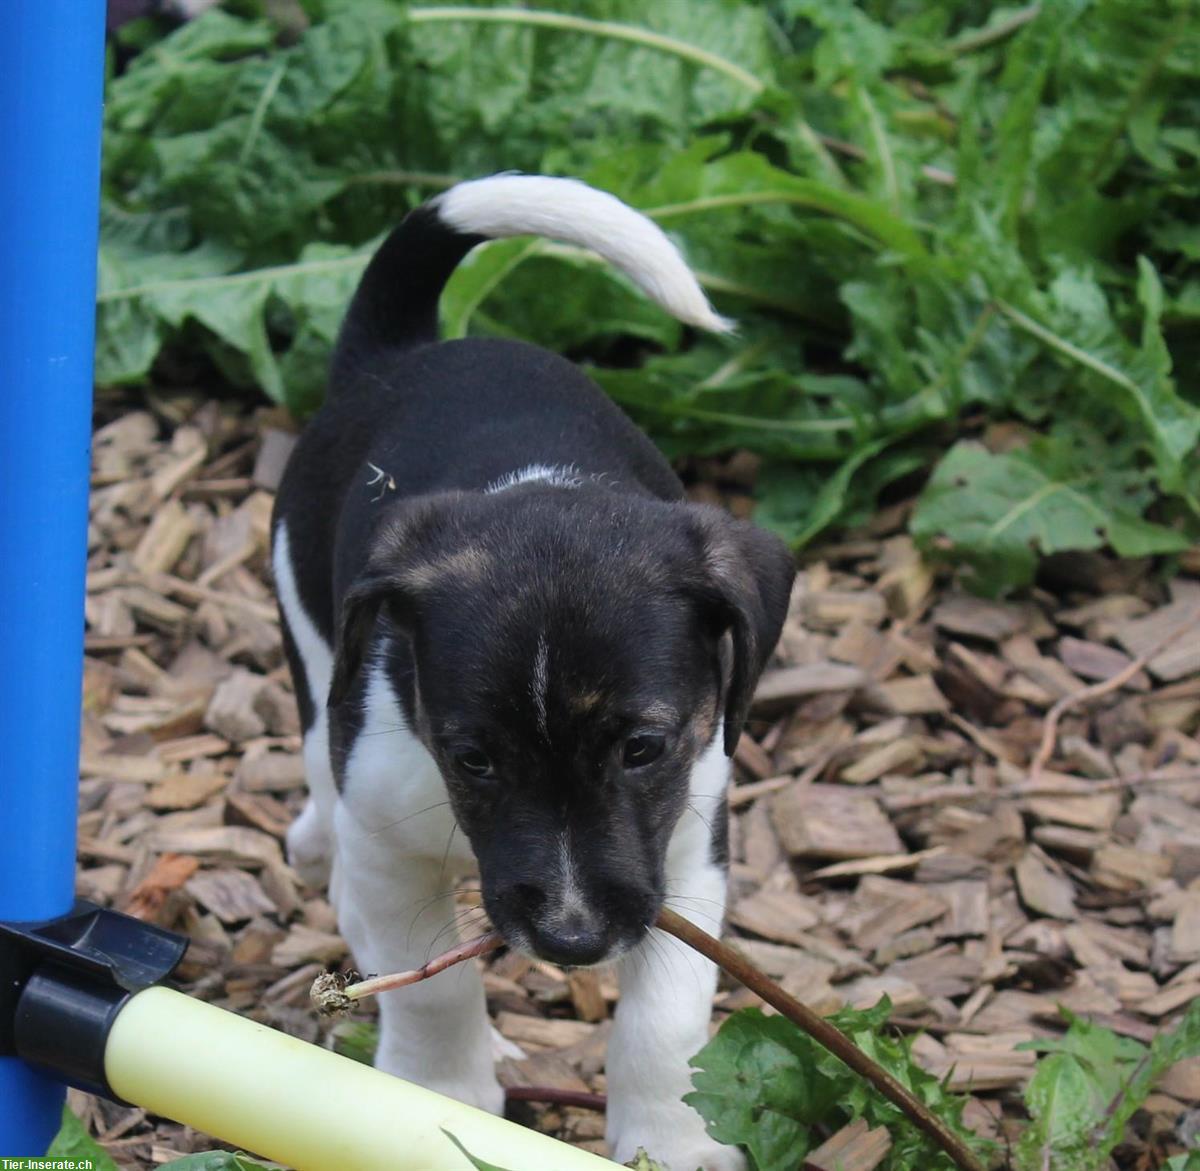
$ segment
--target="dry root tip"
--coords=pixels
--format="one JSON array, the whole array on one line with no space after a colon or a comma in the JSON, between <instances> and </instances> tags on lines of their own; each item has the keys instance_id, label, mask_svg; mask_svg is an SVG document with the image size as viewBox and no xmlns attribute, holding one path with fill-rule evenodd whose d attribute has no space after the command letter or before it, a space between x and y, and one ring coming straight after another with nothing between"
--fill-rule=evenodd
<instances>
[{"instance_id":1,"label":"dry root tip","mask_svg":"<svg viewBox=\"0 0 1200 1171\"><path fill-rule=\"evenodd\" d=\"M346 994L347 978L339 973L324 973L315 979L310 991L310 999L321 1016L332 1017L347 1013L353 1004L353 999Z\"/></svg>"}]
</instances>

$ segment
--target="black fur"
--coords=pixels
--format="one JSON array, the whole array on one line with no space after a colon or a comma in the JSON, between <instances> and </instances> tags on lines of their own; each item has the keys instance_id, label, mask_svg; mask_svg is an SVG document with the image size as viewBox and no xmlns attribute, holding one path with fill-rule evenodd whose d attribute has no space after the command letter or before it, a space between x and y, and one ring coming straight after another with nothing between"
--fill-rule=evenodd
<instances>
[{"instance_id":1,"label":"black fur","mask_svg":"<svg viewBox=\"0 0 1200 1171\"><path fill-rule=\"evenodd\" d=\"M725 719L725 750L732 754L759 674L780 633L794 569L779 540L718 510L685 503L679 481L655 447L589 378L564 359L524 343L482 339L436 342L436 298L450 271L479 238L455 234L437 220L436 205L412 214L373 258L350 308L334 362L329 398L296 446L277 497L276 523L286 522L300 598L323 637L338 648L329 703L331 751L338 780L361 721L363 661L382 656L410 728L439 762L457 819L479 859L485 903L497 927L550 958L579 962L637 941L662 902L665 844L687 804L690 768ZM554 879L556 850L564 832L578 863L578 881L602 925L566 947L540 929L537 914ZM495 481L530 464L570 468L575 487L536 481L489 493ZM637 732L665 737L663 756L642 768L623 767L623 744ZM540 713L531 682L539 644L545 647L550 684ZM460 761L467 752L485 752L495 776L472 777ZM724 818L713 820L713 858L724 863ZM301 703L306 728L314 717L311 701ZM294 676L303 674L287 639Z\"/></svg>"}]
</instances>

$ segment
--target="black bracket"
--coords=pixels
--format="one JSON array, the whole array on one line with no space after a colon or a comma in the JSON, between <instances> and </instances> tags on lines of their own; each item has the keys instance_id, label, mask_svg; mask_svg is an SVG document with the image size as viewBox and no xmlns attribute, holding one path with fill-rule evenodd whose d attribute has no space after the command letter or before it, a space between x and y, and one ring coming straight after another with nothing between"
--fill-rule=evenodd
<instances>
[{"instance_id":1,"label":"black bracket","mask_svg":"<svg viewBox=\"0 0 1200 1171\"><path fill-rule=\"evenodd\" d=\"M186 937L79 899L69 913L55 919L30 922L0 922L0 1055L16 1056L81 1089L114 1099L104 1072L104 1050L111 1025L130 996L166 978L180 962L189 942Z\"/></svg>"}]
</instances>

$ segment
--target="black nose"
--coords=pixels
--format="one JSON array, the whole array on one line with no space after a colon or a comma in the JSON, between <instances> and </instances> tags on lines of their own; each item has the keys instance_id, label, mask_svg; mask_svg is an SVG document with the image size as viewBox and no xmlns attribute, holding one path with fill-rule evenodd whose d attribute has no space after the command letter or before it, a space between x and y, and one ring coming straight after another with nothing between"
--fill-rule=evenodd
<instances>
[{"instance_id":1,"label":"black nose","mask_svg":"<svg viewBox=\"0 0 1200 1171\"><path fill-rule=\"evenodd\" d=\"M611 948L608 932L592 919L577 915L558 917L533 926L530 943L538 956L550 962L563 966L579 966L597 963L603 959Z\"/></svg>"}]
</instances>

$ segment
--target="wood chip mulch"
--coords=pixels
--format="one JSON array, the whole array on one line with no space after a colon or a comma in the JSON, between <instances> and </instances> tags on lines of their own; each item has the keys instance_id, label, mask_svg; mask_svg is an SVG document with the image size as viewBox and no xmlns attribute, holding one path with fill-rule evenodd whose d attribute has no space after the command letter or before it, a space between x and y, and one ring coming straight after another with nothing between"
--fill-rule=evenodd
<instances>
[{"instance_id":1,"label":"wood chip mulch","mask_svg":"<svg viewBox=\"0 0 1200 1171\"><path fill-rule=\"evenodd\" d=\"M1175 578L1092 555L1051 559L1039 588L1017 602L989 602L959 592L902 535L907 505L883 511L865 531L805 555L778 659L763 678L731 797L732 852L729 939L785 987L822 1012L890 997L923 1065L977 1096L968 1116L981 1131L1011 1138L1034 1057L1015 1045L1062 1028L1061 1006L1146 1042L1200 993L1200 549L1182 558ZM272 495L293 437L286 415L178 394L162 398L107 397L98 404L90 527L78 862L79 894L188 934L192 944L178 976L184 991L311 1041L348 1046L311 1012L307 993L315 974L350 962L325 895L304 889L285 861L282 835L304 799L298 720L282 653L266 554ZM485 985L499 1031L527 1055L503 1063L505 1084L603 1093L603 1049L617 988L609 973L569 972L504 953L487 966ZM72 1104L122 1165L143 1168L217 1144L183 1126L72 1092ZM1117 1165L1150 1167L1200 1129L1200 1060L1177 1065L1136 1119ZM603 1151L603 1114L580 1108L519 1103L520 1119L592 1150ZM694 495L748 511L754 461L742 455L698 465ZM859 1127L832 1134L815 1159L869 1171L887 1154L888 1136ZM756 998L723 984L714 1003L714 1024ZM1036 761L1053 710L1050 750Z\"/></svg>"}]
</instances>

